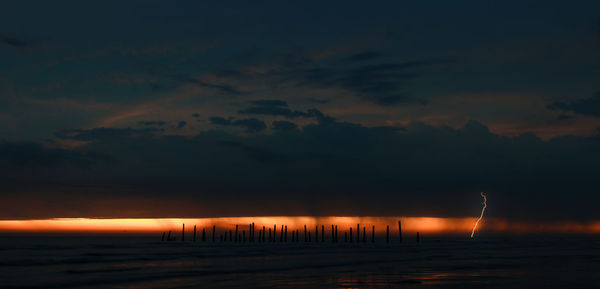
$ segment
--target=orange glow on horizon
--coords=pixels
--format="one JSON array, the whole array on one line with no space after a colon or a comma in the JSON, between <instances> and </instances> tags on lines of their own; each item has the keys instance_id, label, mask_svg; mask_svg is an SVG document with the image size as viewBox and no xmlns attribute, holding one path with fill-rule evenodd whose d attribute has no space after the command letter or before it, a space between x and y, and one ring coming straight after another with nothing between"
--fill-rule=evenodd
<instances>
[{"instance_id":1,"label":"orange glow on horizon","mask_svg":"<svg viewBox=\"0 0 600 289\"><path fill-rule=\"evenodd\" d=\"M84 218L65 218L30 220L0 220L0 232L38 232L42 233L55 232L92 233L149 233L167 231L181 232L181 224L186 224L186 231L191 232L195 224L200 232L204 228L208 229L215 225L218 230L227 230L234 229L237 223L240 231L248 230L248 225L254 221L257 231L263 227L271 228L276 224L279 231L282 225L287 226L289 230L303 230L305 223L312 232L318 224L320 229L322 224L329 233L332 224L338 226L338 232L343 232L351 227L355 229L357 225L366 226L367 232L371 232L372 226L375 226L376 234L384 234L388 224L391 232L397 234L398 226L397 221L402 220L402 231L408 233L420 232L427 234L462 234L469 235L477 218L401 217L314 217L304 216L292 217L276 216L268 217L233 217L211 218L172 218L106 219ZM580 223L572 222L537 223L517 222L511 222L501 219L487 218L480 223L482 232L541 233L565 233L600 234L600 221Z\"/></svg>"}]
</instances>

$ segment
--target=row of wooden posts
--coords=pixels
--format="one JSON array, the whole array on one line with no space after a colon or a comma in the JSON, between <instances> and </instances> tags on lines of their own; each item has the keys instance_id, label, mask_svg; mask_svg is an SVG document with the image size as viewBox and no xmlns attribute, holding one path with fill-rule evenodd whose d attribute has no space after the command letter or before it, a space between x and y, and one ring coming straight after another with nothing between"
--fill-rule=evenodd
<instances>
[{"instance_id":1,"label":"row of wooden posts","mask_svg":"<svg viewBox=\"0 0 600 289\"><path fill-rule=\"evenodd\" d=\"M277 236L277 225L274 225L272 229L264 226L258 230L258 238L255 238L255 223L250 223L248 231L248 238L246 238L246 230L239 230L239 225L235 224L235 231L229 230L219 235L218 241L223 242L233 242L237 243L254 242L277 242L277 238L281 242L288 242L288 231L287 226L281 224L279 239ZM338 225L331 225L331 234L330 241L333 243L338 243ZM353 229L351 226L348 231L344 231L344 242L353 243ZM291 230L291 237L290 242L300 242L300 233L297 228L296 230ZM311 232L304 224L304 242L312 242ZM172 231L162 233L162 241L176 241L176 238L171 236ZM321 225L321 229L320 240L322 243L326 242L325 225ZM208 241L208 235L206 232L206 228L202 228L200 240L204 242ZM400 221L398 221L398 235L399 241L401 244L403 240L402 233L402 226ZM360 224L356 224L356 243L361 242L360 228ZM319 226L316 224L314 232L314 242L319 242ZM212 225L212 242L217 242L216 227ZM366 227L363 225L362 240L363 243L367 242L367 234ZM390 244L390 228L387 224L386 233L386 242ZM375 226L372 226L371 235L371 242L375 243ZM185 241L185 224L182 224L181 241ZM196 242L197 236L196 225L194 225L192 242ZM416 242L420 242L419 232L416 233Z\"/></svg>"}]
</instances>

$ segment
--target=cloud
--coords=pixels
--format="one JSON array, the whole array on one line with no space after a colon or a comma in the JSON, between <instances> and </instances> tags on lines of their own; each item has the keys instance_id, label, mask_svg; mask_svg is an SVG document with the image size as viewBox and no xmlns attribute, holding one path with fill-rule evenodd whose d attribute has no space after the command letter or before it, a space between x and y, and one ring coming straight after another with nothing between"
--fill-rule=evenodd
<instances>
[{"instance_id":1,"label":"cloud","mask_svg":"<svg viewBox=\"0 0 600 289\"><path fill-rule=\"evenodd\" d=\"M215 125L227 126L242 127L246 128L246 131L250 133L255 132L259 132L264 130L267 128L265 123L261 120L254 118L240 119L236 119L232 117L227 118L219 117L210 117L210 122Z\"/></svg>"},{"instance_id":2,"label":"cloud","mask_svg":"<svg viewBox=\"0 0 600 289\"><path fill-rule=\"evenodd\" d=\"M138 124L146 126L162 126L166 124L166 122L164 121L139 121Z\"/></svg>"},{"instance_id":3,"label":"cloud","mask_svg":"<svg viewBox=\"0 0 600 289\"><path fill-rule=\"evenodd\" d=\"M281 213L295 215L311 214L439 216L465 216L477 211L479 203L478 192L487 191L494 206L491 215L510 218L533 219L554 218L559 210L562 218L600 218L600 214L595 206L600 199L596 192L596 173L600 168L600 137L562 137L544 141L530 133L510 138L494 134L483 124L473 121L460 128L440 127L414 122L404 127L366 127L359 124L332 120L309 124L296 131L292 122L272 122L273 133L238 134L233 131L213 129L190 136L162 135L159 130L102 128L64 131L56 134L62 138L89 140L91 144L67 150L44 148L38 145L11 144L2 146L0 157L4 174L0 175L0 180L5 184L18 177L34 191L61 199L55 192L64 190L48 182L62 183L72 190L81 184L86 186L86 201L91 202L112 193L124 196L198 200L215 208L211 214L222 216L244 213L259 215ZM213 117L211 121L214 125L239 127L253 131L263 131L266 127L262 120ZM72 165L80 161L94 170L84 175ZM285 212L264 208L263 202L286 208ZM54 166L52 170L29 174L41 165ZM92 155L107 155L112 162L103 162ZM163 213L178 216L186 207ZM244 209L234 205L238 202L245 203Z\"/></svg>"},{"instance_id":4,"label":"cloud","mask_svg":"<svg viewBox=\"0 0 600 289\"><path fill-rule=\"evenodd\" d=\"M551 110L568 111L578 114L592 116L596 117L600 117L600 91L593 97L585 99L581 99L569 102L562 102L558 101L551 104L546 107Z\"/></svg>"},{"instance_id":5,"label":"cloud","mask_svg":"<svg viewBox=\"0 0 600 289\"><path fill-rule=\"evenodd\" d=\"M356 62L370 60L384 56L381 53L373 51L364 51L366 52L357 53L345 58L345 61L352 62Z\"/></svg>"},{"instance_id":6,"label":"cloud","mask_svg":"<svg viewBox=\"0 0 600 289\"><path fill-rule=\"evenodd\" d=\"M11 36L2 35L0 38L5 45L20 49L26 48L30 46L32 44L31 43L23 39L17 37Z\"/></svg>"},{"instance_id":7,"label":"cloud","mask_svg":"<svg viewBox=\"0 0 600 289\"><path fill-rule=\"evenodd\" d=\"M269 115L267 116L282 116L288 118L316 118L320 121L326 121L332 118L326 116L320 111L314 108L306 111L294 110L288 108L287 102L280 100L258 100L249 102L255 105L244 109L236 111L240 114Z\"/></svg>"},{"instance_id":8,"label":"cloud","mask_svg":"<svg viewBox=\"0 0 600 289\"><path fill-rule=\"evenodd\" d=\"M276 130L277 131L297 131L298 129L298 127L295 123L287 121L273 121L272 124L272 129Z\"/></svg>"}]
</instances>

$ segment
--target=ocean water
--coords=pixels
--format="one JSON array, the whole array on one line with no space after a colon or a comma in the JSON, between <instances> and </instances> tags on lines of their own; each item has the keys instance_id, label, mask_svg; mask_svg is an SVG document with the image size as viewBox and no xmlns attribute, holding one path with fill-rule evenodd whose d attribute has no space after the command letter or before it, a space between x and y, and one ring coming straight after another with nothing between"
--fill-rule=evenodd
<instances>
[{"instance_id":1,"label":"ocean water","mask_svg":"<svg viewBox=\"0 0 600 289\"><path fill-rule=\"evenodd\" d=\"M161 242L154 237L37 237L0 236L0 288L284 288L594 288L600 288L600 238L586 237L581 238L561 237L523 237L470 239L466 238L427 238L418 243L413 239L400 244L395 240L391 245L380 239L375 243L259 243Z\"/></svg>"}]
</instances>

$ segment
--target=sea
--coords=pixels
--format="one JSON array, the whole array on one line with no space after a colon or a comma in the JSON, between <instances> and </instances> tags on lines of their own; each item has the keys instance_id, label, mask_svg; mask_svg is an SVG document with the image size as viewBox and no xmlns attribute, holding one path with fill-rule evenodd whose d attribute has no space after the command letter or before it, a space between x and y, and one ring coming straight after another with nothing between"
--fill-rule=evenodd
<instances>
[{"instance_id":1,"label":"sea","mask_svg":"<svg viewBox=\"0 0 600 289\"><path fill-rule=\"evenodd\" d=\"M467 237L449 237L423 238L417 243L416 239L393 240L389 243L379 237L376 241L346 243L316 242L227 242L176 241L164 242L155 236L21 236L1 235L0 240L0 288L600 288L600 237L538 236L484 237L472 239Z\"/></svg>"}]
</instances>

